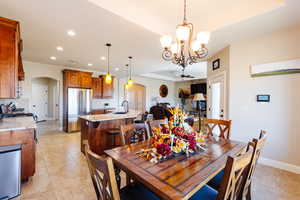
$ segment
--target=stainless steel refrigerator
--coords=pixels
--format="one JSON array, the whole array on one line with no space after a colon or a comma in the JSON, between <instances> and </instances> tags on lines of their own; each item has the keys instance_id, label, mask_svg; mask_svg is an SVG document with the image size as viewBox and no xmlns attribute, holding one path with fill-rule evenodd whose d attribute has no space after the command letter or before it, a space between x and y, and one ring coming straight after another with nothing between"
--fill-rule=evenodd
<instances>
[{"instance_id":1,"label":"stainless steel refrigerator","mask_svg":"<svg viewBox=\"0 0 300 200\"><path fill-rule=\"evenodd\" d=\"M68 132L73 132L80 131L80 123L79 116L82 115L86 115L90 113L91 109L92 94L92 90L90 89L70 88L68 90Z\"/></svg>"}]
</instances>

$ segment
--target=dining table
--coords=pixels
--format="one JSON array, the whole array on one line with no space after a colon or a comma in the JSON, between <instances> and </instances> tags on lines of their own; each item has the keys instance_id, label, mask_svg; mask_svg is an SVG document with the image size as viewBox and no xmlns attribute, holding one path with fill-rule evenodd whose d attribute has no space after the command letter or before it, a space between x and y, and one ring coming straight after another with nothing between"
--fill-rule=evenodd
<instances>
[{"instance_id":1,"label":"dining table","mask_svg":"<svg viewBox=\"0 0 300 200\"><path fill-rule=\"evenodd\" d=\"M112 158L115 166L123 171L133 179L140 182L162 199L170 200L183 199L188 199L216 175L225 168L226 162L228 156L233 156L245 151L247 145L244 143L218 137L209 137L203 150L188 156L185 155L175 156L170 159L165 160L155 163L138 156L137 152L139 152L143 149L148 149L152 147L152 143L151 139L136 143L119 147L105 151L106 154Z\"/></svg>"}]
</instances>

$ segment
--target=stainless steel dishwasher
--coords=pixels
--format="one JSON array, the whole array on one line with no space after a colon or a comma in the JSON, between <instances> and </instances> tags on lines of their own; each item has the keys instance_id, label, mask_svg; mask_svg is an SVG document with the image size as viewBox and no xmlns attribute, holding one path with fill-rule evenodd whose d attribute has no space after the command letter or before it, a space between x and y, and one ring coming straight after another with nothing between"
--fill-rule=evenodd
<instances>
[{"instance_id":1,"label":"stainless steel dishwasher","mask_svg":"<svg viewBox=\"0 0 300 200\"><path fill-rule=\"evenodd\" d=\"M21 145L13 145L11 146L0 146L0 196L0 200L5 199L10 199L20 195L21 189Z\"/></svg>"}]
</instances>

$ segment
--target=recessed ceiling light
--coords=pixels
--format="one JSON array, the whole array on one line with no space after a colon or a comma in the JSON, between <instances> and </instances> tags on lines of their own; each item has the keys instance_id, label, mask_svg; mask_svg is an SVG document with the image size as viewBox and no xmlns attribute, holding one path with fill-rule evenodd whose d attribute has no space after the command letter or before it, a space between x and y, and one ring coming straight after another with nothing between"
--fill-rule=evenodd
<instances>
[{"instance_id":1,"label":"recessed ceiling light","mask_svg":"<svg viewBox=\"0 0 300 200\"><path fill-rule=\"evenodd\" d=\"M50 59L52 60L56 60L56 57L55 56L51 56Z\"/></svg>"},{"instance_id":2,"label":"recessed ceiling light","mask_svg":"<svg viewBox=\"0 0 300 200\"><path fill-rule=\"evenodd\" d=\"M119 71L119 68L115 68L116 71Z\"/></svg>"},{"instance_id":3,"label":"recessed ceiling light","mask_svg":"<svg viewBox=\"0 0 300 200\"><path fill-rule=\"evenodd\" d=\"M106 60L106 58L107 57L103 56L102 55L101 60Z\"/></svg>"},{"instance_id":4,"label":"recessed ceiling light","mask_svg":"<svg viewBox=\"0 0 300 200\"><path fill-rule=\"evenodd\" d=\"M57 51L63 51L64 50L63 47L59 46L56 47Z\"/></svg>"},{"instance_id":5,"label":"recessed ceiling light","mask_svg":"<svg viewBox=\"0 0 300 200\"><path fill-rule=\"evenodd\" d=\"M72 30L70 30L66 33L70 36L75 36L77 34Z\"/></svg>"},{"instance_id":6,"label":"recessed ceiling light","mask_svg":"<svg viewBox=\"0 0 300 200\"><path fill-rule=\"evenodd\" d=\"M88 66L93 66L93 64L92 63L88 63Z\"/></svg>"}]
</instances>

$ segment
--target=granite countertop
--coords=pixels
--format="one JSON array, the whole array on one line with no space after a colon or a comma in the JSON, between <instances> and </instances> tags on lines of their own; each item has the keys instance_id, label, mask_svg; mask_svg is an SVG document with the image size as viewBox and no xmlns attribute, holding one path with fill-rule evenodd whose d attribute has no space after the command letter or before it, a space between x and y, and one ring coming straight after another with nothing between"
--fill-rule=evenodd
<instances>
[{"instance_id":1,"label":"granite countertop","mask_svg":"<svg viewBox=\"0 0 300 200\"><path fill-rule=\"evenodd\" d=\"M19 130L30 129L35 129L36 127L36 123L33 118L34 117L28 116L30 117L19 117L5 118L1 120L0 121L0 132L9 131Z\"/></svg>"},{"instance_id":2,"label":"granite countertop","mask_svg":"<svg viewBox=\"0 0 300 200\"><path fill-rule=\"evenodd\" d=\"M93 122L97 122L113 120L124 119L132 118L136 118L138 116L139 112L132 110L125 114L118 114L112 113L104 114L88 115L80 116L80 118L81 118L88 121Z\"/></svg>"}]
</instances>

